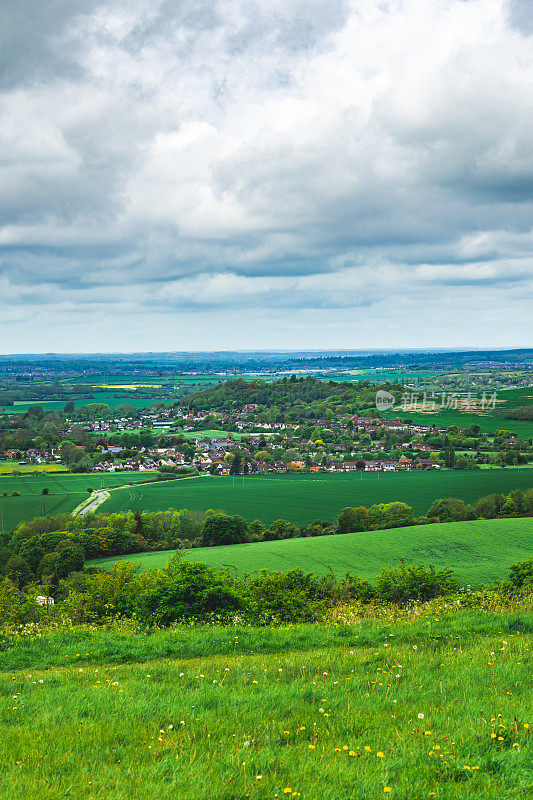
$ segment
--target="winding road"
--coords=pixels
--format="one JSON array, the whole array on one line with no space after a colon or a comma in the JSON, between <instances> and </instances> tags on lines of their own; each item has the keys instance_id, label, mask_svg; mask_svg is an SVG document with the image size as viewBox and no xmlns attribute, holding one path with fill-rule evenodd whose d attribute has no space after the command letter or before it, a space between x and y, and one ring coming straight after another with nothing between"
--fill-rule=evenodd
<instances>
[{"instance_id":1,"label":"winding road","mask_svg":"<svg viewBox=\"0 0 533 800\"><path fill-rule=\"evenodd\" d=\"M86 506L79 511L79 515L85 515L96 508L102 503L103 503L106 498L106 492L102 491L97 494L97 497Z\"/></svg>"}]
</instances>

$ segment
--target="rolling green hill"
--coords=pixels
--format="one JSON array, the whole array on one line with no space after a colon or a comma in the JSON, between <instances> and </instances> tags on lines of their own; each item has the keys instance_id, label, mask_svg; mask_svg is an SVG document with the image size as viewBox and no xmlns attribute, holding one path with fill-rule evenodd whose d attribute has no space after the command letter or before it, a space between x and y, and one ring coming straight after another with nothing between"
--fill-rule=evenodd
<instances>
[{"instance_id":1,"label":"rolling green hill","mask_svg":"<svg viewBox=\"0 0 533 800\"><path fill-rule=\"evenodd\" d=\"M115 491L100 507L100 512L118 512L137 509L149 511L184 508L201 510L222 509L231 514L240 514L250 522L256 518L267 524L280 517L296 523L306 523L317 519L334 520L343 507L361 505L369 506L378 502L404 501L413 506L417 514L424 514L435 498L454 496L470 503L485 495L496 492L507 493L513 489L527 489L533 487L533 475L530 470L507 470L394 472L386 473L368 473L310 474L231 477L205 477L125 488Z\"/></svg>"},{"instance_id":2,"label":"rolling green hill","mask_svg":"<svg viewBox=\"0 0 533 800\"><path fill-rule=\"evenodd\" d=\"M524 559L533 554L533 518L520 519L481 520L470 522L449 523L348 534L196 549L187 551L187 558L192 561L201 561L213 566L229 566L239 573L263 570L285 571L297 567L319 574L325 574L331 569L337 576L349 572L371 580L389 563L396 564L403 558L409 563L414 562L430 563L438 567L452 567L458 577L465 585L491 581L503 577L511 564ZM143 568L162 568L172 554L167 551L93 560L88 564L106 567L118 561L126 560L140 562Z\"/></svg>"}]
</instances>

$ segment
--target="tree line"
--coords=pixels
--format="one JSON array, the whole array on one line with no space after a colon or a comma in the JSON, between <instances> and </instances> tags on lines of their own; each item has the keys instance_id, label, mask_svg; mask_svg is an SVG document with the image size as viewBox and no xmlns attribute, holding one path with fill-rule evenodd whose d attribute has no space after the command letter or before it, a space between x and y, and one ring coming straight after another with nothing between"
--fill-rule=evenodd
<instances>
[{"instance_id":1,"label":"tree line","mask_svg":"<svg viewBox=\"0 0 533 800\"><path fill-rule=\"evenodd\" d=\"M505 517L517 517L533 515L533 489L512 491L508 494L492 494L481 498L473 505L456 498L439 498L432 503L424 515L416 517L412 507L402 502L381 503L370 506L349 507L342 509L335 521L317 520L301 526L280 518L266 526L259 519L249 523L242 517L211 509L204 512L184 509L155 512L131 512L111 514L91 514L75 517L64 514L54 517L41 517L20 524L12 534L4 534L0 542L0 572L20 588L36 581L55 587L70 574L84 569L85 561L101 557L164 550L173 550L350 533L428 524Z\"/></svg>"}]
</instances>

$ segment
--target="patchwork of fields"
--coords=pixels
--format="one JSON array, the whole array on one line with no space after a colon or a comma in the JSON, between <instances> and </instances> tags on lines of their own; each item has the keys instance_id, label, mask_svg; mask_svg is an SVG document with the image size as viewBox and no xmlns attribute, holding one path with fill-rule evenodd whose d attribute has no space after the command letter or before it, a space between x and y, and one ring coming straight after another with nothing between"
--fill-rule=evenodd
<instances>
[{"instance_id":1,"label":"patchwork of fields","mask_svg":"<svg viewBox=\"0 0 533 800\"><path fill-rule=\"evenodd\" d=\"M153 477L154 473L124 472L113 474L71 474L55 473L47 475L26 475L16 476L10 475L0 476L0 530L10 531L23 521L39 516L70 513L88 497L88 488L95 490L104 487L119 486L134 481L144 480L148 477ZM41 494L45 487L50 492L45 496ZM13 491L19 492L21 496L11 496ZM4 498L3 493L7 492L8 496Z\"/></svg>"},{"instance_id":2,"label":"patchwork of fields","mask_svg":"<svg viewBox=\"0 0 533 800\"><path fill-rule=\"evenodd\" d=\"M315 474L232 477L205 477L130 487L115 492L98 508L102 512L116 512L139 509L149 511L185 508L203 511L212 508L241 515L249 521L260 519L264 524L282 518L301 524L317 519L334 520L343 507L362 505L369 506L378 502L404 501L413 506L417 514L424 514L435 498L453 496L472 502L487 494L533 487L533 475L530 470L506 470L415 472Z\"/></svg>"},{"instance_id":3,"label":"patchwork of fields","mask_svg":"<svg viewBox=\"0 0 533 800\"><path fill-rule=\"evenodd\" d=\"M533 405L533 388L529 387L501 390L497 392L497 403L495 409L482 413L477 413L473 411L461 411L459 400L459 409L443 409L439 408L440 399L437 393L436 403L437 407L436 411L403 411L399 407L383 414L390 418L398 417L411 419L414 424L444 426L448 427L454 425L460 428L467 428L474 424L478 425L483 433L489 433L496 430L504 429L513 431L521 438L526 439L533 438L533 422L509 420L505 419L505 413L519 406ZM419 393L418 403L422 403L423 393ZM491 396L489 391L486 396Z\"/></svg>"},{"instance_id":4,"label":"patchwork of fields","mask_svg":"<svg viewBox=\"0 0 533 800\"><path fill-rule=\"evenodd\" d=\"M262 570L285 571L296 568L319 574L325 574L331 570L339 577L349 572L371 581L386 564L397 564L403 558L409 563L430 563L439 568L452 567L457 576L466 586L503 578L510 565L526 558L533 552L533 518L520 519L505 519L428 525L368 532L247 544L200 548L187 551L187 560L204 562L212 566L223 566L242 574ZM90 565L108 567L118 561L138 561L143 569L163 567L173 554L167 551L92 560Z\"/></svg>"}]
</instances>

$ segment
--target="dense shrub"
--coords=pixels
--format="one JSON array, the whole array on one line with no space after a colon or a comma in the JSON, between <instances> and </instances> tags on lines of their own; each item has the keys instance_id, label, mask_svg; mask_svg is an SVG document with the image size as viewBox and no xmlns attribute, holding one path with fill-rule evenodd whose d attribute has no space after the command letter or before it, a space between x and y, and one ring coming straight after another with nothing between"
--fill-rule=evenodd
<instances>
[{"instance_id":1,"label":"dense shrub","mask_svg":"<svg viewBox=\"0 0 533 800\"><path fill-rule=\"evenodd\" d=\"M424 601L459 590L459 585L450 568L438 571L431 565L415 564L408 566L402 563L397 567L389 566L383 569L376 581L376 595L379 600L387 602L404 603L411 600Z\"/></svg>"},{"instance_id":2,"label":"dense shrub","mask_svg":"<svg viewBox=\"0 0 533 800\"><path fill-rule=\"evenodd\" d=\"M528 591L533 591L533 557L530 558L511 566L507 580L508 585L511 590Z\"/></svg>"},{"instance_id":3,"label":"dense shrub","mask_svg":"<svg viewBox=\"0 0 533 800\"><path fill-rule=\"evenodd\" d=\"M319 579L310 573L305 573L299 569L294 569L286 573L263 571L257 575L250 576L244 580L243 592L247 602L248 610L254 620L259 621L268 621L273 618L285 622L301 622L312 621L320 618L323 604L319 602L321 583Z\"/></svg>"}]
</instances>

